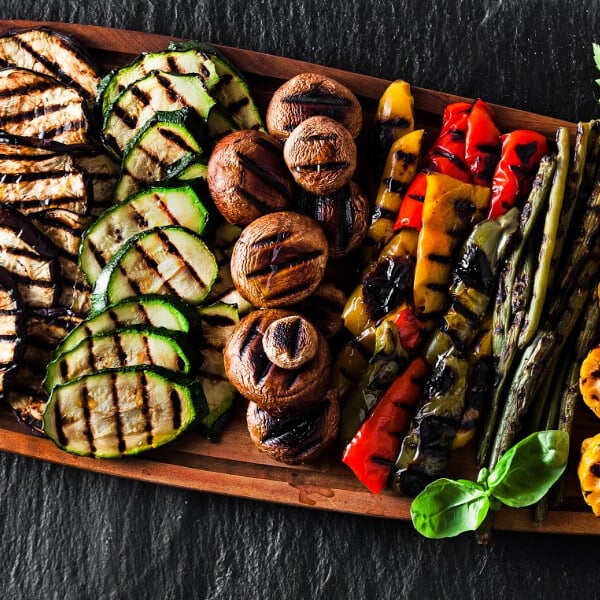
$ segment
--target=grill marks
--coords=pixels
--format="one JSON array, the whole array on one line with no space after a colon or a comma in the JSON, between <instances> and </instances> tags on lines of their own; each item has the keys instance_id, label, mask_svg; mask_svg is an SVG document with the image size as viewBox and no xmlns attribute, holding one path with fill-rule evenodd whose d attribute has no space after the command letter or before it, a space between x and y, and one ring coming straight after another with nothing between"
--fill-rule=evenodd
<instances>
[{"instance_id":1,"label":"grill marks","mask_svg":"<svg viewBox=\"0 0 600 600\"><path fill-rule=\"evenodd\" d=\"M63 144L85 144L87 140L87 120L84 97L78 92L45 75L28 70L14 67L0 71L0 78L3 90L0 94L0 126L6 133L36 139L40 144L57 142Z\"/></svg>"},{"instance_id":2,"label":"grill marks","mask_svg":"<svg viewBox=\"0 0 600 600\"><path fill-rule=\"evenodd\" d=\"M189 388L174 381L151 369L144 370L125 369L98 372L54 388L50 401L52 417L49 427L49 434L61 445L79 454L94 456L120 456L137 452L141 447L151 447L165 442L165 431L171 430L177 433L187 426L193 417L192 392ZM169 402L165 407L164 398ZM162 405L160 409L155 399Z\"/></svg>"}]
</instances>

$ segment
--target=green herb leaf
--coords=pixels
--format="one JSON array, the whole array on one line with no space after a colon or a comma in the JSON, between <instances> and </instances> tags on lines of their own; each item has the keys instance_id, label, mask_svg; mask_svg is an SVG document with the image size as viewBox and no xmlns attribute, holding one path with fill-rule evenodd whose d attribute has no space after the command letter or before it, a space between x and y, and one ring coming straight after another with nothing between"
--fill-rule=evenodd
<instances>
[{"instance_id":1,"label":"green herb leaf","mask_svg":"<svg viewBox=\"0 0 600 600\"><path fill-rule=\"evenodd\" d=\"M442 478L431 483L414 499L411 505L411 517L415 529L424 536L433 539L438 539L455 536L463 532L476 530L483 521L489 509L489 500L486 492L479 484L465 480L453 480Z\"/></svg>"},{"instance_id":2,"label":"green herb leaf","mask_svg":"<svg viewBox=\"0 0 600 600\"><path fill-rule=\"evenodd\" d=\"M562 474L566 467L569 450L569 436L565 431L549 430L533 433L518 443L505 453L491 472L487 480L488 489L491 494L505 504L512 507L524 507L535 503L545 495Z\"/></svg>"},{"instance_id":3,"label":"green herb leaf","mask_svg":"<svg viewBox=\"0 0 600 600\"><path fill-rule=\"evenodd\" d=\"M594 58L596 66L600 71L600 44L596 43L592 43L593 53Z\"/></svg>"}]
</instances>

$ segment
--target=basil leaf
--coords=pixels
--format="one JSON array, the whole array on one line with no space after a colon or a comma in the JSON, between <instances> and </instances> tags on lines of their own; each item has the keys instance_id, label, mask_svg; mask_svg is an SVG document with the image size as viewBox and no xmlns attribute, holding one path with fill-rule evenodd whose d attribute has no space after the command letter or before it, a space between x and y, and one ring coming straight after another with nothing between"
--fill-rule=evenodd
<instances>
[{"instance_id":1,"label":"basil leaf","mask_svg":"<svg viewBox=\"0 0 600 600\"><path fill-rule=\"evenodd\" d=\"M442 478L429 484L420 494L416 496L411 505L411 517L415 529L424 536L433 539L437 539L455 536L466 531L476 530L487 514L489 507L489 501L486 491L479 485L473 482L465 480L453 480Z\"/></svg>"},{"instance_id":2,"label":"basil leaf","mask_svg":"<svg viewBox=\"0 0 600 600\"><path fill-rule=\"evenodd\" d=\"M569 449L569 436L565 431L549 430L534 433L523 439L505 453L491 472L487 480L487 486L490 493L505 504L512 507L523 507L533 504L542 498L559 478L566 467Z\"/></svg>"}]
</instances>

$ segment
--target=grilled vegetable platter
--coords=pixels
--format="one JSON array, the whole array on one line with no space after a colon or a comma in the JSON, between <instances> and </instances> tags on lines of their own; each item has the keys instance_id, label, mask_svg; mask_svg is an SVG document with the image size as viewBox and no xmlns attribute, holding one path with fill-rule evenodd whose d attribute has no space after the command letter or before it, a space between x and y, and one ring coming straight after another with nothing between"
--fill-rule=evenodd
<instances>
[{"instance_id":1,"label":"grilled vegetable platter","mask_svg":"<svg viewBox=\"0 0 600 600\"><path fill-rule=\"evenodd\" d=\"M598 341L596 169L600 130L597 122L573 123L289 59L143 33L69 24L0 21L0 89L19 99L0 119L2 257L0 283L3 293L0 449L103 473L236 496L388 518L411 519L411 499L438 477L477 482L479 468L508 509L490 501L493 528L600 535L600 524L585 503L577 473L581 444L600 430L595 418L578 396L575 366ZM511 508L509 456L546 459L556 439L551 490L535 496L535 508ZM266 208L247 186L238 207L211 179L211 155L223 166L232 147L247 170L271 187ZM527 457L512 448L532 430L567 430L571 446L564 476L556 458L566 457L563 434L550 434L528 443ZM301 255L288 261L295 273L287 280L267 250L274 242ZM304 123L293 123L294 113L269 114L273 104L291 104L290 98L312 108ZM327 82L335 81L334 101L318 111ZM463 483L460 494L481 499L480 484ZM343 195L346 208L338 215L330 203ZM340 230L326 220L333 215L351 225ZM260 159L246 159L248 144L260 149ZM595 465L589 440L586 460ZM320 156L309 144L318 139Z\"/></svg>"}]
</instances>

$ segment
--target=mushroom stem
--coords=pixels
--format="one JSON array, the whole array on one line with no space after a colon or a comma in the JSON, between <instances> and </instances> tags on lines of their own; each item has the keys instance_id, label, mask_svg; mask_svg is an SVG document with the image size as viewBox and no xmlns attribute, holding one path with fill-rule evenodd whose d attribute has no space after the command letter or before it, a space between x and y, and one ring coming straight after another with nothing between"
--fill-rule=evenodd
<instances>
[{"instance_id":1,"label":"mushroom stem","mask_svg":"<svg viewBox=\"0 0 600 600\"><path fill-rule=\"evenodd\" d=\"M275 320L267 328L263 337L263 348L267 356L272 363L284 369L296 369L310 361L315 357L318 346L318 334L314 326L300 315L292 315Z\"/></svg>"}]
</instances>

